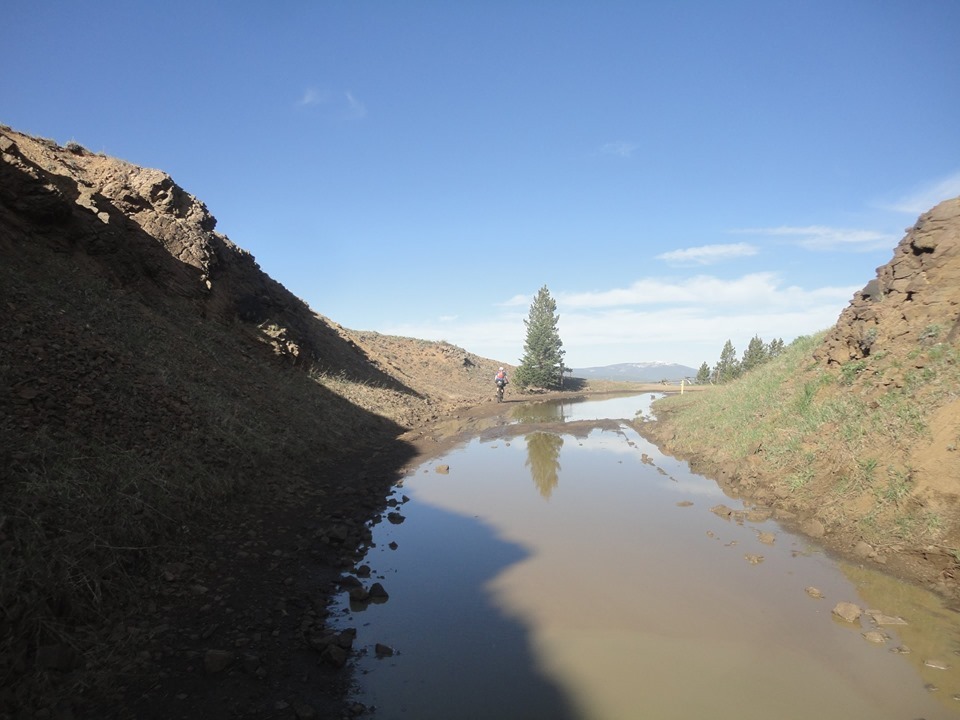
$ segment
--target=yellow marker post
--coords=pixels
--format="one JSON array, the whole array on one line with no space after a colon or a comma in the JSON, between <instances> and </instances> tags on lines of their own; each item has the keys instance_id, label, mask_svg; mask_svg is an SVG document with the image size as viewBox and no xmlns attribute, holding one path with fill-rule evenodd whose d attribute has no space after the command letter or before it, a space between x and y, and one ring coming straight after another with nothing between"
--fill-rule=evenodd
<instances>
[{"instance_id":1,"label":"yellow marker post","mask_svg":"<svg viewBox=\"0 0 960 720\"><path fill-rule=\"evenodd\" d=\"M681 385L680 383L681 391L681 395L683 395L684 391L685 383L685 379L681 379Z\"/></svg>"}]
</instances>

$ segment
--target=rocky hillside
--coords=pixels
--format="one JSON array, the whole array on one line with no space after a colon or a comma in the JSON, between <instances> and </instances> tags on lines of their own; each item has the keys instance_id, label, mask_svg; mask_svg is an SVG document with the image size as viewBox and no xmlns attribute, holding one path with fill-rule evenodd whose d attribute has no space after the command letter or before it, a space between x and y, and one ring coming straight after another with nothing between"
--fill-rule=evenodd
<instances>
[{"instance_id":1,"label":"rocky hillside","mask_svg":"<svg viewBox=\"0 0 960 720\"><path fill-rule=\"evenodd\" d=\"M874 356L893 353L902 356L939 342L954 344L960 339L960 197L942 203L920 217L898 245L890 262L878 269L877 276L858 292L827 336L816 356L828 364L837 366Z\"/></svg>"},{"instance_id":2,"label":"rocky hillside","mask_svg":"<svg viewBox=\"0 0 960 720\"><path fill-rule=\"evenodd\" d=\"M960 198L945 201L920 217L896 248L893 257L856 296L823 338L798 338L784 356L702 396L672 399L657 404L658 421L645 430L666 451L689 458L702 473L717 479L729 493L775 509L823 543L840 552L927 584L954 599L960 599L960 232Z\"/></svg>"},{"instance_id":3,"label":"rocky hillside","mask_svg":"<svg viewBox=\"0 0 960 720\"><path fill-rule=\"evenodd\" d=\"M0 127L0 448L0 718L40 694L61 697L91 686L123 643L103 643L100 633L121 616L170 594L158 563L192 558L215 526L223 527L219 542L228 543L232 529L273 522L336 524L338 540L349 546L347 527L360 531L413 449L399 438L407 430L460 406L492 401L490 382L498 363L450 345L348 330L322 317L262 272L252 256L215 230L216 221L204 205L165 174L91 152L72 142L65 147ZM316 517L293 521L306 496ZM195 568L212 568L210 561L195 560ZM262 574L265 568L253 562L249 572ZM328 560L335 568L341 559L335 551Z\"/></svg>"},{"instance_id":4,"label":"rocky hillside","mask_svg":"<svg viewBox=\"0 0 960 720\"><path fill-rule=\"evenodd\" d=\"M878 269L877 276L858 292L813 356L829 368L840 372L850 390L872 406L892 405L895 397L907 396L922 431L917 437L902 438L890 462L898 462L910 478L912 500L942 518L951 532L943 550L960 561L960 370L957 366L960 359L960 197L943 202L921 216L897 246L891 261ZM889 455L879 447L873 449L879 458Z\"/></svg>"},{"instance_id":5,"label":"rocky hillside","mask_svg":"<svg viewBox=\"0 0 960 720\"><path fill-rule=\"evenodd\" d=\"M270 350L277 359L321 378L330 377L393 392L391 402L370 404L387 415L420 416L425 405L476 398L489 390L483 382L495 372L496 361L479 358L453 346L420 342L404 345L404 352L425 356L413 366L390 356L391 341L376 334L352 332L322 317L261 271L252 256L215 231L216 221L204 204L175 184L167 174L89 152L73 142L62 148L52 142L23 135L6 128L0 132L3 216L0 250L15 263L28 247L31 252L49 252L72 257L80 272L90 272L110 283L115 291L126 296L133 295L146 306L175 306L177 312L234 327ZM442 383L438 368L429 361L443 359Z\"/></svg>"}]
</instances>

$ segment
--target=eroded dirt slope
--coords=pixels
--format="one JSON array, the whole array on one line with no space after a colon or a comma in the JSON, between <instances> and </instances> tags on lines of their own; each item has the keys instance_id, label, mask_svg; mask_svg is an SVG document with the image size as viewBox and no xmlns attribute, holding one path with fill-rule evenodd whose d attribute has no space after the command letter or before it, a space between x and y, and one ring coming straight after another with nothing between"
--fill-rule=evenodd
<instances>
[{"instance_id":1,"label":"eroded dirt slope","mask_svg":"<svg viewBox=\"0 0 960 720\"><path fill-rule=\"evenodd\" d=\"M850 378L848 392L855 393L880 407L896 394L906 391L923 415L924 433L904 446L870 448L888 466L899 464L911 484L910 499L941 519L946 529L937 549L955 562L960 554L960 391L956 369L956 350L960 345L960 197L944 201L920 217L894 250L893 257L852 300L813 357Z\"/></svg>"},{"instance_id":2,"label":"eroded dirt slope","mask_svg":"<svg viewBox=\"0 0 960 720\"><path fill-rule=\"evenodd\" d=\"M416 450L401 435L459 406L491 401L490 380L498 363L453 346L346 330L316 313L260 270L252 256L215 231L216 222L205 206L164 173L0 127L0 444L0 717L22 708L102 717L129 701L161 671L185 680L201 655L258 637L245 651L258 659L194 686L183 714L232 717L237 708L216 701L218 684L228 675L239 678L239 687L260 689L254 706L273 717L291 715L289 698L310 687L317 708L338 688L336 674L305 677L289 669L290 649L311 654L301 627L323 628L322 610L330 581L364 537L364 523L377 512L396 473ZM167 718L176 690L164 687L145 703ZM221 622L227 605L237 610L234 623ZM282 631L287 651L267 641ZM296 612L276 608L286 602L299 604ZM287 703L288 713L277 713L273 703Z\"/></svg>"}]
</instances>

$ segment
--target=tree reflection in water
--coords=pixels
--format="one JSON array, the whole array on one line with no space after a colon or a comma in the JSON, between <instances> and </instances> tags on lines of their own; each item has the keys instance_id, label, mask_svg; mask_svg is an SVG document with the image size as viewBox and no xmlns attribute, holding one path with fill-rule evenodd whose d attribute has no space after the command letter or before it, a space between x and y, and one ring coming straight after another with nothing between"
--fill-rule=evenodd
<instances>
[{"instance_id":1,"label":"tree reflection in water","mask_svg":"<svg viewBox=\"0 0 960 720\"><path fill-rule=\"evenodd\" d=\"M543 402L539 403L526 403L514 407L511 414L513 420L517 422L526 424L533 423L563 422L566 414L564 404L559 402Z\"/></svg>"},{"instance_id":2,"label":"tree reflection in water","mask_svg":"<svg viewBox=\"0 0 960 720\"><path fill-rule=\"evenodd\" d=\"M545 499L549 499L554 489L558 484L560 467L559 457L563 442L562 436L556 434L543 432L535 432L525 436L528 455L525 465L530 468L531 476L540 493Z\"/></svg>"}]
</instances>

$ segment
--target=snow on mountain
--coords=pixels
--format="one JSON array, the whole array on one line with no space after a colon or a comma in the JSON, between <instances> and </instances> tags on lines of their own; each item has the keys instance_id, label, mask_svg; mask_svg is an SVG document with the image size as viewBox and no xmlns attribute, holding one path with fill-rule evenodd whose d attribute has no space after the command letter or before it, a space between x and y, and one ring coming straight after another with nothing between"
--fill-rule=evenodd
<instances>
[{"instance_id":1,"label":"snow on mountain","mask_svg":"<svg viewBox=\"0 0 960 720\"><path fill-rule=\"evenodd\" d=\"M573 376L586 379L621 380L643 382L658 382L662 380L675 381L696 376L697 369L678 364L660 361L651 362L625 363L597 367L579 368L573 368Z\"/></svg>"}]
</instances>

